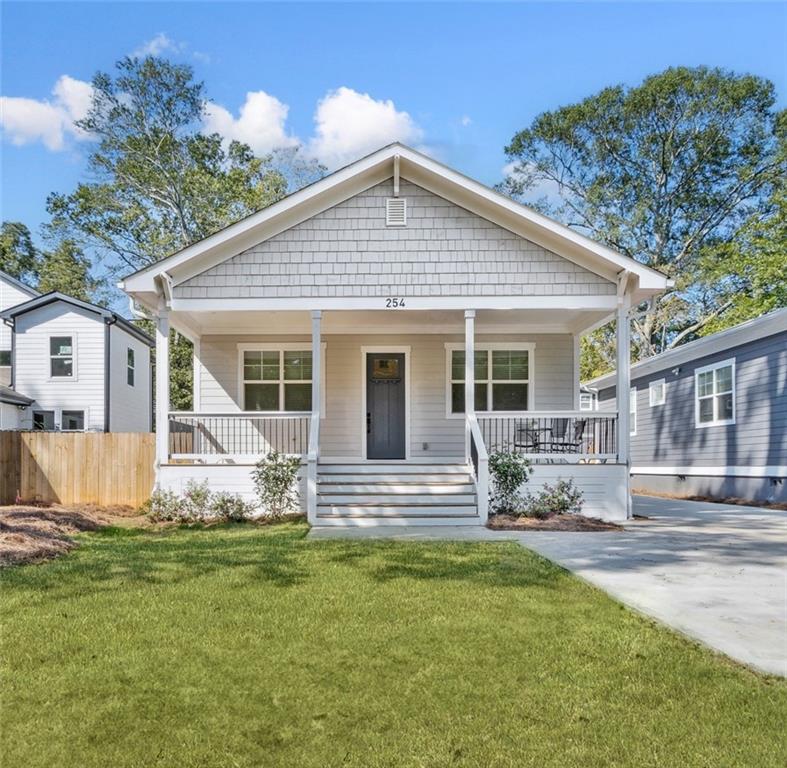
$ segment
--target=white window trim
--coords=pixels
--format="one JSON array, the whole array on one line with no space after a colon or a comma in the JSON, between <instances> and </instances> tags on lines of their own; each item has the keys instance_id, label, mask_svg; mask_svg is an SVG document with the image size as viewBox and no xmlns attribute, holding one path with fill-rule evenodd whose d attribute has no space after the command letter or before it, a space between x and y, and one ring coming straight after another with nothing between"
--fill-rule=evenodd
<instances>
[{"instance_id":1,"label":"white window trim","mask_svg":"<svg viewBox=\"0 0 787 768\"><path fill-rule=\"evenodd\" d=\"M736 358L731 358L695 369L694 374L694 394L695 428L703 428L726 425L734 425L736 422L737 408L736 395ZM699 397L698 379L700 374L716 370L725 367L731 367L732 418L728 419L714 419L713 421L705 422L700 422L700 399L705 399L708 397L714 398L714 416L716 412L716 399L720 393L714 391L713 395L703 398ZM715 388L715 375L714 377L714 390Z\"/></svg>"},{"instance_id":2,"label":"white window trim","mask_svg":"<svg viewBox=\"0 0 787 768\"><path fill-rule=\"evenodd\" d=\"M306 351L311 352L311 340L302 342L270 343L237 343L237 355L238 359L237 370L238 389L237 402L240 411L246 412L243 369L244 351L278 351L282 353L289 351ZM321 390L320 419L324 419L326 415L326 342L321 342L322 362L320 374ZM299 413L294 411L249 411L249 413L262 414L277 414L281 415ZM280 389L279 403L283 403L283 396ZM306 411L302 413L311 413L311 411ZM278 383L282 384L283 378Z\"/></svg>"},{"instance_id":3,"label":"white window trim","mask_svg":"<svg viewBox=\"0 0 787 768\"><path fill-rule=\"evenodd\" d=\"M489 342L475 343L475 351L525 351L529 352L528 365L528 407L527 411L475 411L480 415L505 414L514 417L518 415L526 414L534 409L535 393L535 350L536 344L532 342L515 342ZM445 343L445 410L447 419L465 419L464 413L453 413L451 409L452 399L451 394L452 374L452 352L465 350L465 343ZM487 406L489 406L492 395L492 387L488 385ZM489 367L489 375L491 375L491 359L488 363ZM491 385L492 379L486 381Z\"/></svg>"},{"instance_id":4,"label":"white window trim","mask_svg":"<svg viewBox=\"0 0 787 768\"><path fill-rule=\"evenodd\" d=\"M638 407L637 388L633 386L630 390L629 410L630 430L629 435L634 437L637 433L638 421ZM632 411L632 407L631 409L632 399L634 407Z\"/></svg>"},{"instance_id":5,"label":"white window trim","mask_svg":"<svg viewBox=\"0 0 787 768\"><path fill-rule=\"evenodd\" d=\"M78 337L76 331L69 331L62 333L49 333L46 337L46 354L47 380L51 382L74 382L78 381L78 366L77 362L78 356ZM51 363L52 359L51 350L51 339L59 337L70 337L72 340L72 371L73 375L69 377L63 376L52 376L52 368Z\"/></svg>"},{"instance_id":6,"label":"white window trim","mask_svg":"<svg viewBox=\"0 0 787 768\"><path fill-rule=\"evenodd\" d=\"M136 386L136 350L132 347L127 347L126 364L126 369L127 374L126 379L126 385L133 388ZM128 379L128 374L129 370L133 371L133 383L129 384ZM133 364L129 366L128 359L128 353L131 352L133 360Z\"/></svg>"},{"instance_id":7,"label":"white window trim","mask_svg":"<svg viewBox=\"0 0 787 768\"><path fill-rule=\"evenodd\" d=\"M649 382L649 406L652 407L661 406L665 404L666 400L666 380L663 378ZM661 385L662 390L662 395L660 400L656 400L654 397L654 385Z\"/></svg>"},{"instance_id":8,"label":"white window trim","mask_svg":"<svg viewBox=\"0 0 787 768\"><path fill-rule=\"evenodd\" d=\"M584 412L594 412L598 410L598 396L596 392L580 392L579 397L578 410ZM590 398L590 408L582 408L582 398Z\"/></svg>"}]
</instances>

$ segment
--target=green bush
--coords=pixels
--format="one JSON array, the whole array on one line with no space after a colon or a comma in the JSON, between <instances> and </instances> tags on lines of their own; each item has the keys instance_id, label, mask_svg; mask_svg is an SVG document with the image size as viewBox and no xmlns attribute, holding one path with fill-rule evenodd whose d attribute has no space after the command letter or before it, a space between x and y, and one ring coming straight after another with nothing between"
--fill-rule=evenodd
<instances>
[{"instance_id":1,"label":"green bush","mask_svg":"<svg viewBox=\"0 0 787 768\"><path fill-rule=\"evenodd\" d=\"M524 500L522 513L526 516L542 519L555 515L574 514L581 514L583 499L583 494L575 485L573 480L558 479L555 485L544 484L541 490L535 495L528 495Z\"/></svg>"},{"instance_id":2,"label":"green bush","mask_svg":"<svg viewBox=\"0 0 787 768\"><path fill-rule=\"evenodd\" d=\"M218 492L213 495L211 510L215 517L227 522L239 522L252 518L256 511L255 504L246 501L238 495L227 492Z\"/></svg>"},{"instance_id":3,"label":"green bush","mask_svg":"<svg viewBox=\"0 0 787 768\"><path fill-rule=\"evenodd\" d=\"M169 490L155 490L148 501L143 505L142 510L149 518L152 522L163 522L181 520L183 515L183 504L182 499L173 492Z\"/></svg>"},{"instance_id":4,"label":"green bush","mask_svg":"<svg viewBox=\"0 0 787 768\"><path fill-rule=\"evenodd\" d=\"M226 492L212 493L206 480L201 483L190 481L186 486L182 497L170 490L156 490L140 510L154 522L177 522L183 524L205 523L219 521L229 521L238 522L251 518L255 512L255 506L243 500L240 496Z\"/></svg>"},{"instance_id":5,"label":"green bush","mask_svg":"<svg viewBox=\"0 0 787 768\"><path fill-rule=\"evenodd\" d=\"M183 495L183 516L185 522L201 522L210 519L213 515L211 514L212 494L209 488L207 479L200 482L191 479L186 485Z\"/></svg>"},{"instance_id":6,"label":"green bush","mask_svg":"<svg viewBox=\"0 0 787 768\"><path fill-rule=\"evenodd\" d=\"M274 451L260 458L252 472L252 476L263 510L272 518L277 519L298 509L297 475L301 465L301 458L293 457Z\"/></svg>"},{"instance_id":7,"label":"green bush","mask_svg":"<svg viewBox=\"0 0 787 768\"><path fill-rule=\"evenodd\" d=\"M533 471L530 461L521 454L507 451L497 451L489 455L489 467L493 480L490 490L490 499L492 511L497 514L515 514L522 501L521 488L528 480Z\"/></svg>"}]
</instances>

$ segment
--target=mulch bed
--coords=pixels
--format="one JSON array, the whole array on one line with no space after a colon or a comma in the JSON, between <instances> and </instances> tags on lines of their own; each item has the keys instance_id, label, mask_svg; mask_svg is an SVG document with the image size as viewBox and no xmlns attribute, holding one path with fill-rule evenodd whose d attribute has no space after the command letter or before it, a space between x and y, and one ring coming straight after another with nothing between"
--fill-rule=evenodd
<instances>
[{"instance_id":1,"label":"mulch bed","mask_svg":"<svg viewBox=\"0 0 787 768\"><path fill-rule=\"evenodd\" d=\"M623 531L623 527L613 523L594 518L590 518L578 515L554 515L545 519L540 519L532 517L521 517L509 515L491 515L488 520L487 527L494 530L561 531Z\"/></svg>"},{"instance_id":2,"label":"mulch bed","mask_svg":"<svg viewBox=\"0 0 787 768\"><path fill-rule=\"evenodd\" d=\"M70 507L12 506L0 507L0 567L37 562L61 555L78 545L70 536L85 531L94 531L109 525L137 524L141 521L130 507L99 507L94 504Z\"/></svg>"}]
</instances>

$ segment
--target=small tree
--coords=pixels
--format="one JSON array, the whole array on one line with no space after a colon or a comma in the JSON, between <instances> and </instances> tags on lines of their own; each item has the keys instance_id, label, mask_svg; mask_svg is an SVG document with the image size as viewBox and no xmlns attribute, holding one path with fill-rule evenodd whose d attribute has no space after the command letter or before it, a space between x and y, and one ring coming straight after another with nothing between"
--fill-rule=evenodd
<instances>
[{"instance_id":1,"label":"small tree","mask_svg":"<svg viewBox=\"0 0 787 768\"><path fill-rule=\"evenodd\" d=\"M296 509L298 494L296 486L297 475L301 465L301 458L287 456L276 451L260 458L252 472L252 478L263 508L272 518L277 519Z\"/></svg>"},{"instance_id":2,"label":"small tree","mask_svg":"<svg viewBox=\"0 0 787 768\"><path fill-rule=\"evenodd\" d=\"M493 511L498 514L515 513L521 500L521 488L528 480L533 471L530 461L521 454L507 451L497 451L489 455L489 467L493 476L493 490L491 497Z\"/></svg>"}]
</instances>

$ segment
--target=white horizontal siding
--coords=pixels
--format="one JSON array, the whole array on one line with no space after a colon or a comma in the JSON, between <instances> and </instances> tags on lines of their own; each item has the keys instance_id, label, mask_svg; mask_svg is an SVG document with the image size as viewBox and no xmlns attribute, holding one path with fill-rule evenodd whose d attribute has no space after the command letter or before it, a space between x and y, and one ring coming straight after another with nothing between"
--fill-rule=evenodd
<instances>
[{"instance_id":1,"label":"white horizontal siding","mask_svg":"<svg viewBox=\"0 0 787 768\"><path fill-rule=\"evenodd\" d=\"M55 302L18 316L16 322L16 372L15 389L36 401L35 410L82 410L86 412L86 429L104 430L104 324L100 316L60 302ZM70 336L74 338L76 375L69 379L51 379L50 374L50 361L49 340L51 336Z\"/></svg>"},{"instance_id":2,"label":"white horizontal siding","mask_svg":"<svg viewBox=\"0 0 787 768\"><path fill-rule=\"evenodd\" d=\"M117 325L112 325L110 331L110 430L114 432L147 432L151 430L151 371L150 348L142 342ZM127 372L127 353L129 348L135 351L135 381L133 386L128 385Z\"/></svg>"},{"instance_id":3,"label":"white horizontal siding","mask_svg":"<svg viewBox=\"0 0 787 768\"><path fill-rule=\"evenodd\" d=\"M463 419L446 418L446 343L463 343L462 334L360 335L325 335L326 410L321 427L321 454L326 457L360 457L362 453L363 416L362 412L363 390L361 347L410 346L411 399L410 406L410 453L412 457L447 456L461 457L464 451ZM534 406L536 410L571 410L577 383L574 379L572 337L568 334L485 334L477 336L477 343L513 341L534 343L533 364ZM305 336L244 336L202 336L199 347L199 385L201 410L207 412L240 410L238 372L238 344L254 342L302 343L309 349L312 340Z\"/></svg>"},{"instance_id":4,"label":"white horizontal siding","mask_svg":"<svg viewBox=\"0 0 787 768\"><path fill-rule=\"evenodd\" d=\"M31 299L32 295L22 290L16 285L10 282L0 273L0 312L27 301ZM12 334L11 328L2 321L0 321L0 351L10 351L12 348L12 342L11 338ZM11 381L11 370L10 366L2 366L0 369L0 384L10 385Z\"/></svg>"}]
</instances>

